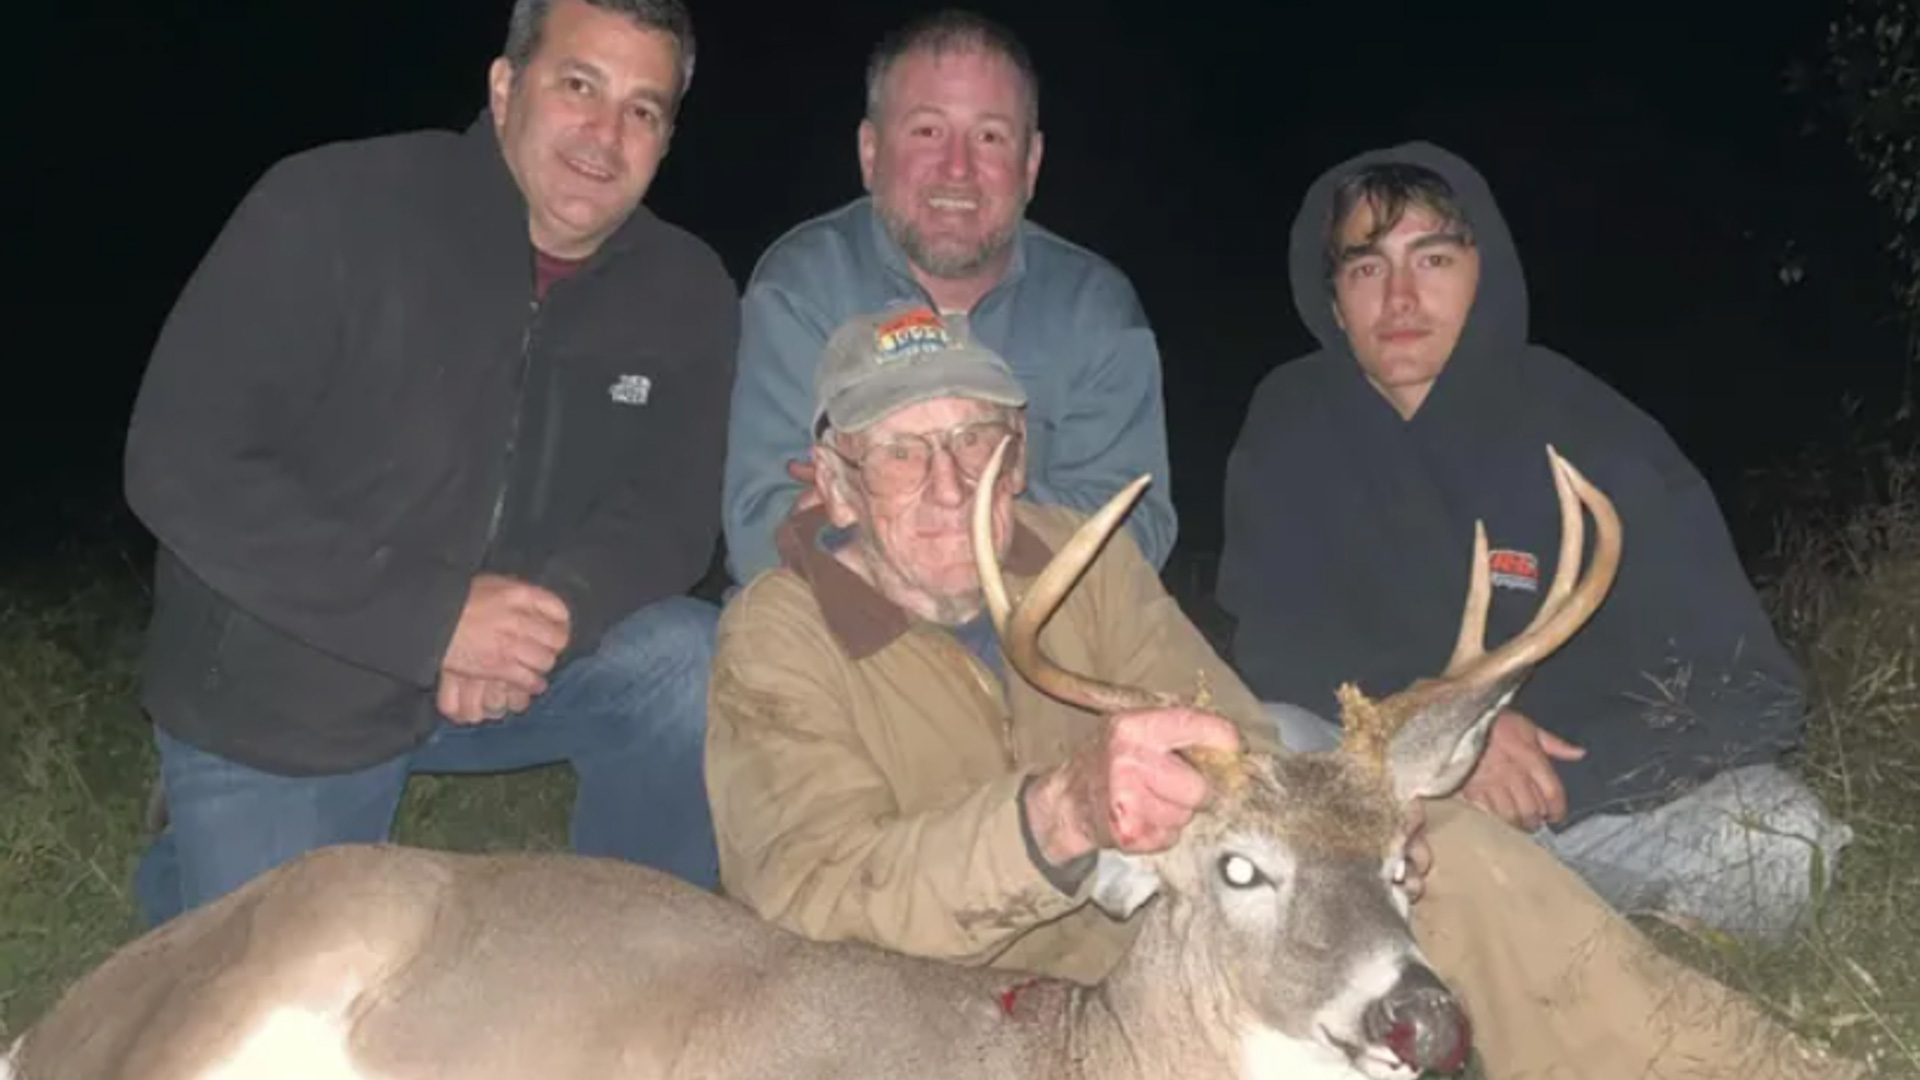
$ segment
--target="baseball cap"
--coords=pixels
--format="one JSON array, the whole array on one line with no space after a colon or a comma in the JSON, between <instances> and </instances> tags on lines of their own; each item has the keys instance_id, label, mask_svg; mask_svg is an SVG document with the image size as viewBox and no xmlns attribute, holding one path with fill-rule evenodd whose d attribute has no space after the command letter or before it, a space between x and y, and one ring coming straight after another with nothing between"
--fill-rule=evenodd
<instances>
[{"instance_id":1,"label":"baseball cap","mask_svg":"<svg viewBox=\"0 0 1920 1080\"><path fill-rule=\"evenodd\" d=\"M927 306L914 304L856 316L843 323L830 338L815 379L816 399L813 428L817 435L824 419L843 432L861 430L903 406L943 397L966 397L1012 407L1025 406L1028 398L1007 362L969 336L964 315L943 317Z\"/></svg>"}]
</instances>

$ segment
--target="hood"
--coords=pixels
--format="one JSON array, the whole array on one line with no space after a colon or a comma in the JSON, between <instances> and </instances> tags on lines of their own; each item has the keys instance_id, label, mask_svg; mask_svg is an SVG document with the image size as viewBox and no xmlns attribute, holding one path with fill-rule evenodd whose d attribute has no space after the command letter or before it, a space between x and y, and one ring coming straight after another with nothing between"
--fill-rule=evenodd
<instances>
[{"instance_id":1,"label":"hood","mask_svg":"<svg viewBox=\"0 0 1920 1080\"><path fill-rule=\"evenodd\" d=\"M1470 222L1483 265L1473 309L1447 372L1478 357L1518 353L1528 340L1528 300L1523 271L1510 232L1484 177L1464 159L1430 142L1411 142L1359 154L1323 173L1308 190L1292 226L1290 238L1290 278L1297 313L1325 349L1350 358L1350 348L1332 313L1332 290L1323 270L1322 251L1334 191L1340 182L1364 166L1385 163L1421 165L1446 179Z\"/></svg>"}]
</instances>

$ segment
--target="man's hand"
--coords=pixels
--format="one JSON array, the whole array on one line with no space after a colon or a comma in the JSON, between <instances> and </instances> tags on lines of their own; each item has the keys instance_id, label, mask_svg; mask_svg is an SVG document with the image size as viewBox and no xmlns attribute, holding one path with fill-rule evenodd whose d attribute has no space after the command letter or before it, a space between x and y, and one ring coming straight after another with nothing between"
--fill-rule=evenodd
<instances>
[{"instance_id":1,"label":"man's hand","mask_svg":"<svg viewBox=\"0 0 1920 1080\"><path fill-rule=\"evenodd\" d=\"M1108 721L1105 738L1089 741L1067 761L1039 778L1027 791L1028 820L1042 854L1054 865L1062 865L1093 850L1110 847L1130 853L1161 851L1170 846L1210 794L1206 780L1174 752L1185 747L1208 747L1232 752L1240 747L1239 733L1230 722L1216 715L1178 707L1122 713Z\"/></svg>"},{"instance_id":2,"label":"man's hand","mask_svg":"<svg viewBox=\"0 0 1920 1080\"><path fill-rule=\"evenodd\" d=\"M1545 823L1563 821L1567 810L1565 792L1553 761L1577 761L1587 752L1539 727L1522 714L1508 708L1494 722L1486 751L1461 791L1463 799L1525 831L1534 831Z\"/></svg>"},{"instance_id":3,"label":"man's hand","mask_svg":"<svg viewBox=\"0 0 1920 1080\"><path fill-rule=\"evenodd\" d=\"M787 462L787 470L791 478L802 484L791 513L800 514L820 505L823 501L816 487L816 474L817 466L809 459L797 459Z\"/></svg>"},{"instance_id":4,"label":"man's hand","mask_svg":"<svg viewBox=\"0 0 1920 1080\"><path fill-rule=\"evenodd\" d=\"M442 669L437 692L437 705L440 712L455 724L470 725L504 718L507 714L524 712L531 704L532 696L504 682L467 676Z\"/></svg>"},{"instance_id":5,"label":"man's hand","mask_svg":"<svg viewBox=\"0 0 1920 1080\"><path fill-rule=\"evenodd\" d=\"M570 639L570 615L564 602L548 589L499 575L476 575L443 662L443 685L446 673L484 681L499 682L531 698L547 689L546 678Z\"/></svg>"}]
</instances>

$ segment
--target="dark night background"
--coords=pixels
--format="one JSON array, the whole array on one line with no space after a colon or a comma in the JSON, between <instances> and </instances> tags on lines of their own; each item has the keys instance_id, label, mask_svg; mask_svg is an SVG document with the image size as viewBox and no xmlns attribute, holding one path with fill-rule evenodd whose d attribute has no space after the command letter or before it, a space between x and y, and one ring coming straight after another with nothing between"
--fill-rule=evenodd
<instances>
[{"instance_id":1,"label":"dark night background","mask_svg":"<svg viewBox=\"0 0 1920 1080\"><path fill-rule=\"evenodd\" d=\"M1902 389L1901 333L1891 317L1882 215L1835 131L1806 125L1813 106L1782 90L1789 64L1818 61L1827 11L1813 0L1767 7L1676 3L1482 9L1462 5L1027 2L975 4L1021 32L1040 64L1048 150L1033 217L1110 258L1132 277L1161 335L1183 550L1204 553L1218 546L1220 473L1252 387L1272 367L1311 348L1285 282L1285 233L1307 183L1328 165L1366 147L1425 137L1463 154L1491 178L1530 273L1535 338L1591 368L1660 419L1710 476L1729 511L1745 522L1745 473L1837 431L1845 395L1885 410ZM120 504L118 467L125 422L150 345L175 295L236 201L273 158L318 142L424 126L464 126L483 104L484 70L501 45L510 1L108 3L58 10L55 26L14 40L30 77L17 124L11 254L30 283L13 287L10 392L0 397L0 508L6 561L17 566L79 538L139 537ZM853 0L800 5L694 0L699 72L650 205L713 243L743 284L760 249L789 227L858 193L854 151L865 55L876 38L921 5ZM1787 264L1805 272L1796 286L1781 281Z\"/></svg>"}]
</instances>

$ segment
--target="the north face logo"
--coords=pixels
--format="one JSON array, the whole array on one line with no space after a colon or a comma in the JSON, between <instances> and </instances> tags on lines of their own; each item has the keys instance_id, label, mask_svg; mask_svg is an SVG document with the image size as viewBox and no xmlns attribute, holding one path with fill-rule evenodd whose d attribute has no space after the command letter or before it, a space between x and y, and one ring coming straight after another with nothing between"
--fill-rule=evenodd
<instances>
[{"instance_id":1,"label":"the north face logo","mask_svg":"<svg viewBox=\"0 0 1920 1080\"><path fill-rule=\"evenodd\" d=\"M647 404L650 395L651 381L646 375L620 375L609 389L609 397L616 403L639 406Z\"/></svg>"}]
</instances>

